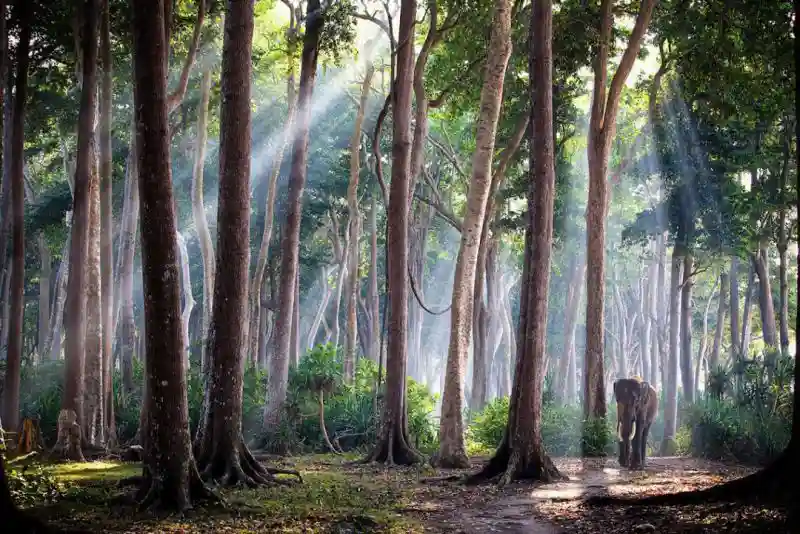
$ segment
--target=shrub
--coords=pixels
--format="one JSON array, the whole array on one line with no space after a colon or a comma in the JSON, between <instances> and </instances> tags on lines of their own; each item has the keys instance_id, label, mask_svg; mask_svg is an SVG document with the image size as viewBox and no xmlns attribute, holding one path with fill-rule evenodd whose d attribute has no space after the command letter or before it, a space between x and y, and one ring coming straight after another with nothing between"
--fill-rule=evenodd
<instances>
[{"instance_id":1,"label":"shrub","mask_svg":"<svg viewBox=\"0 0 800 534\"><path fill-rule=\"evenodd\" d=\"M739 461L743 463L761 465L768 463L782 452L790 439L793 397L792 384L794 359L786 355L762 353L749 360L738 360L731 366L714 369L708 378L705 396L686 410L684 432L689 433L688 443L679 443L679 449L687 449L692 455L714 459ZM768 355L774 357L776 362L773 368L766 364Z\"/></svg>"}]
</instances>

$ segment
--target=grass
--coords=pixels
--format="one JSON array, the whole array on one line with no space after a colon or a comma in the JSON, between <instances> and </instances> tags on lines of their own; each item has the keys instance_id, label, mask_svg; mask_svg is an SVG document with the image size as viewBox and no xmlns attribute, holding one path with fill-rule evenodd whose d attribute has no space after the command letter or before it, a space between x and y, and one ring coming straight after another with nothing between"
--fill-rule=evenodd
<instances>
[{"instance_id":1,"label":"grass","mask_svg":"<svg viewBox=\"0 0 800 534\"><path fill-rule=\"evenodd\" d=\"M179 517L157 516L137 509L130 496L131 488L121 488L118 481L142 473L140 464L105 461L51 465L44 467L64 485L64 495L54 504L38 506L33 510L38 516L59 527L92 532L168 533L209 532L231 533L246 532L321 532L367 532L412 533L423 532L421 523L401 515L402 508L408 504L407 479L402 477L357 475L345 463L350 457L319 456L298 457L293 467L301 471L305 483L290 486L221 490L226 506L199 507Z\"/></svg>"}]
</instances>

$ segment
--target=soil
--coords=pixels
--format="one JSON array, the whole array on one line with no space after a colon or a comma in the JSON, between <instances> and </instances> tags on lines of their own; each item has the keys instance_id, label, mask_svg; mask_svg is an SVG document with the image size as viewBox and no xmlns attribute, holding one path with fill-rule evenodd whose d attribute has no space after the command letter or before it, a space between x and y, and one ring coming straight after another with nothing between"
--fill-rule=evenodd
<instances>
[{"instance_id":1,"label":"soil","mask_svg":"<svg viewBox=\"0 0 800 534\"><path fill-rule=\"evenodd\" d=\"M463 476L476 470L486 458L472 459L472 470L438 470L427 467L402 467L387 469L380 465L355 465L347 462L355 456L315 455L280 460L282 467L295 467L302 472L304 483L271 488L222 490L227 506L194 510L180 517L158 517L139 512L115 481L137 471L137 464L93 463L52 467L58 478L73 485L57 503L35 507L36 516L62 528L101 532L159 533L166 532L299 532L356 533L388 532L407 533L514 533L537 534L672 532L688 533L745 532L787 533L784 510L725 505L672 507L614 506L590 508L583 500L590 495L643 496L705 487L752 472L750 468L688 458L651 458L645 471L634 472L621 468L613 459L555 459L555 464L570 480L548 485L517 483L501 489L492 483L469 487L461 483Z\"/></svg>"}]
</instances>

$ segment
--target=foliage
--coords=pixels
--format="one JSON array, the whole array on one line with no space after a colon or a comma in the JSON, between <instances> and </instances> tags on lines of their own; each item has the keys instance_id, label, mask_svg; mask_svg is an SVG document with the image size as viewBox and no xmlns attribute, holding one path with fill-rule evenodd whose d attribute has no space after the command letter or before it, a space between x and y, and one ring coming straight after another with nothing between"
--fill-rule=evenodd
<instances>
[{"instance_id":1,"label":"foliage","mask_svg":"<svg viewBox=\"0 0 800 534\"><path fill-rule=\"evenodd\" d=\"M25 507L35 503L52 502L56 500L63 494L64 488L51 473L47 471L39 464L24 464L20 466L12 461L5 460L7 482L12 498L18 506ZM4 454L1 448L0 454Z\"/></svg>"},{"instance_id":2,"label":"foliage","mask_svg":"<svg viewBox=\"0 0 800 534\"><path fill-rule=\"evenodd\" d=\"M712 371L709 377L705 397L687 409L685 427L690 430L691 438L687 448L692 455L715 459L732 460L749 464L766 464L783 451L791 436L793 395L792 388L793 359L788 356L779 357L773 370L764 362L763 358Z\"/></svg>"},{"instance_id":3,"label":"foliage","mask_svg":"<svg viewBox=\"0 0 800 534\"><path fill-rule=\"evenodd\" d=\"M615 431L613 424L602 420L584 422L581 407L558 405L554 403L545 403L542 408L541 430L543 443L546 450L551 456L580 456L584 443L593 455L602 456L615 453L616 443L613 438ZM471 450L495 450L501 441L508 421L509 397L493 399L481 412L474 415L468 429L468 442Z\"/></svg>"}]
</instances>

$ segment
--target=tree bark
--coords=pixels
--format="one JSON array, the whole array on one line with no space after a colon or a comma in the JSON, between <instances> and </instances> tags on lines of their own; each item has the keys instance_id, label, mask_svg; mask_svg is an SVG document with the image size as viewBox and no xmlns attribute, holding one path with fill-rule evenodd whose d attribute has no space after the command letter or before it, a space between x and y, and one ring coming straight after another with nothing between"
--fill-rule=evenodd
<instances>
[{"instance_id":1,"label":"tree bark","mask_svg":"<svg viewBox=\"0 0 800 534\"><path fill-rule=\"evenodd\" d=\"M684 400L690 404L694 403L694 382L692 374L692 315L693 257L690 251L686 250L683 256L684 265L683 268L683 278L681 286L681 324L680 328L681 336L680 364L681 370L681 382Z\"/></svg>"},{"instance_id":2,"label":"tree bark","mask_svg":"<svg viewBox=\"0 0 800 534\"><path fill-rule=\"evenodd\" d=\"M389 306L387 325L386 387L383 406L382 423L376 446L367 458L368 461L382 462L389 465L398 464L404 465L420 463L423 459L411 446L408 439L405 385L406 380L408 339L408 219L411 176L410 150L411 146L411 86L413 63L413 40L417 2L413 0L401 0L396 67L396 76L392 90L393 102L393 122L392 172L387 211L388 225L387 242L387 278Z\"/></svg>"},{"instance_id":3,"label":"tree bark","mask_svg":"<svg viewBox=\"0 0 800 534\"><path fill-rule=\"evenodd\" d=\"M599 41L594 58L594 83L587 151L589 172L589 188L586 214L587 234L587 264L592 266L587 272L586 353L584 363L584 418L606 418L606 401L604 378L604 331L605 237L608 202L608 162L612 141L615 136L617 113L621 92L638 54L655 5L655 0L643 0L639 8L634 27L616 72L608 88L608 58L612 41L613 15L613 0L602 0L600 7Z\"/></svg>"},{"instance_id":4,"label":"tree bark","mask_svg":"<svg viewBox=\"0 0 800 534\"><path fill-rule=\"evenodd\" d=\"M192 455L188 413L186 377L181 355L182 338L181 331L179 274L177 262L176 224L171 177L168 129L166 43L163 0L152 1L136 0L133 4L134 68L134 92L139 188L142 216L141 227L145 330L146 335L144 425L141 432L144 451L143 484L140 489L141 506L162 508L181 512L191 507L194 501L211 496L202 482Z\"/></svg>"},{"instance_id":5,"label":"tree bark","mask_svg":"<svg viewBox=\"0 0 800 534\"><path fill-rule=\"evenodd\" d=\"M308 16L304 35L297 108L297 126L294 137L288 191L286 222L282 239L278 313L275 327L274 348L270 364L264 425L267 429L276 425L280 419L286 399L290 350L292 341L291 330L294 315L295 299L299 254L299 236L303 193L306 182L311 100L315 82L320 36L324 22L324 16L320 11L320 0L309 0L307 7Z\"/></svg>"},{"instance_id":6,"label":"tree bark","mask_svg":"<svg viewBox=\"0 0 800 534\"><path fill-rule=\"evenodd\" d=\"M656 333L658 349L653 355L653 361L652 366L659 371L658 375L662 390L666 390L670 344L669 339L671 325L668 306L669 302L666 273L666 233L661 233L657 238L656 243L658 268L657 279L657 291L654 305L657 311L657 329Z\"/></svg>"},{"instance_id":7,"label":"tree bark","mask_svg":"<svg viewBox=\"0 0 800 534\"><path fill-rule=\"evenodd\" d=\"M739 283L739 259L736 255L731 258L730 279L730 324L731 346L731 351L730 358L733 363L738 359L740 351L740 341L741 337L740 328L741 323L740 318Z\"/></svg>"},{"instance_id":8,"label":"tree bark","mask_svg":"<svg viewBox=\"0 0 800 534\"><path fill-rule=\"evenodd\" d=\"M497 126L502 100L505 73L511 51L510 27L511 7L507 0L495 0L493 21L476 132L476 149L473 159L472 174L467 199L467 206L462 227L461 242L455 268L451 314L451 330L439 432L440 448L435 460L440 465L446 467L465 467L469 466L464 443L464 429L462 413L464 368L466 363L472 331L473 309L476 272L481 236L491 184L491 172Z\"/></svg>"},{"instance_id":9,"label":"tree bark","mask_svg":"<svg viewBox=\"0 0 800 534\"><path fill-rule=\"evenodd\" d=\"M213 304L214 272L215 266L214 249L206 215L204 200L204 178L205 158L208 130L208 108L210 96L211 80L211 70L205 69L202 75L200 89L200 102L198 106L197 128L195 145L192 180L192 212L200 246L203 271L203 289L202 318L200 334L201 342L201 370L204 374L208 369L206 346Z\"/></svg>"},{"instance_id":10,"label":"tree bark","mask_svg":"<svg viewBox=\"0 0 800 534\"><path fill-rule=\"evenodd\" d=\"M101 292L102 306L103 408L106 438L107 444L116 445L116 431L114 410L113 379L114 300L113 289L114 274L113 255L113 196L112 191L113 169L112 139L111 134L112 120L113 88L109 0L103 0L100 26L100 56L102 73L100 107L100 135L99 146L100 168L101 249Z\"/></svg>"},{"instance_id":11,"label":"tree bark","mask_svg":"<svg viewBox=\"0 0 800 534\"><path fill-rule=\"evenodd\" d=\"M745 295L742 319L742 335L739 344L739 357L743 359L747 359L749 355L749 350L751 334L751 329L752 309L755 280L755 267L752 261L749 264L747 285L745 289Z\"/></svg>"},{"instance_id":12,"label":"tree bark","mask_svg":"<svg viewBox=\"0 0 800 534\"><path fill-rule=\"evenodd\" d=\"M89 197L89 223L87 260L85 265L86 275L86 334L84 364L84 394L83 437L90 446L99 448L105 445L105 425L103 409L104 402L103 365L102 301L101 294L102 283L101 266L101 213L100 178L98 173L95 142L91 149L93 156Z\"/></svg>"},{"instance_id":13,"label":"tree bark","mask_svg":"<svg viewBox=\"0 0 800 534\"><path fill-rule=\"evenodd\" d=\"M774 351L778 346L775 312L770 279L768 262L768 258L766 246L762 243L759 249L758 253L754 254L752 260L759 282L758 286L759 290L759 307L762 329L763 341L768 349L773 349L766 352L767 360L767 364L774 365Z\"/></svg>"},{"instance_id":14,"label":"tree bark","mask_svg":"<svg viewBox=\"0 0 800 534\"><path fill-rule=\"evenodd\" d=\"M680 310L681 300L681 273L684 262L682 258L681 251L674 248L672 253L669 298L669 352L665 367L664 390L665 388L664 431L660 455L665 456L672 456L675 451L675 436L677 428L677 395L680 341L679 332L681 316Z\"/></svg>"},{"instance_id":15,"label":"tree bark","mask_svg":"<svg viewBox=\"0 0 800 534\"><path fill-rule=\"evenodd\" d=\"M786 223L787 195L787 179L789 164L791 156L790 145L790 133L788 119L785 127L783 154L783 162L779 185L780 205L778 219L778 241L777 246L779 254L779 317L780 347L784 355L789 355L789 317L788 302L789 298L788 289L788 260L787 255L788 241Z\"/></svg>"},{"instance_id":16,"label":"tree bark","mask_svg":"<svg viewBox=\"0 0 800 534\"><path fill-rule=\"evenodd\" d=\"M724 327L726 316L728 312L728 297L730 289L729 286L730 281L728 273L723 272L720 276L720 289L717 316L717 320L712 350L709 358L708 365L709 371L714 371L719 367L722 339L724 332Z\"/></svg>"},{"instance_id":17,"label":"tree bark","mask_svg":"<svg viewBox=\"0 0 800 534\"><path fill-rule=\"evenodd\" d=\"M507 426L500 446L491 460L473 480L501 475L500 484L504 485L518 479L534 479L547 482L564 479L546 453L542 444L541 417L547 326L548 293L552 244L555 180L552 91L552 0L536 0L531 10L530 49L532 139L537 141L532 144L528 198L528 216L519 326L521 341L518 349L515 375Z\"/></svg>"},{"instance_id":18,"label":"tree bark","mask_svg":"<svg viewBox=\"0 0 800 534\"><path fill-rule=\"evenodd\" d=\"M371 318L370 323L371 328L370 333L370 357L376 364L381 360L381 327L380 304L378 285L378 236L377 213L376 203L375 199L376 195L373 193L370 197L369 227L370 235L370 263L368 292L367 296Z\"/></svg>"},{"instance_id":19,"label":"tree bark","mask_svg":"<svg viewBox=\"0 0 800 534\"><path fill-rule=\"evenodd\" d=\"M226 486L241 484L250 486L275 481L267 469L255 460L243 440L242 429L243 377L247 340L245 326L248 302L248 285L241 282L248 279L249 257L251 117L250 105L251 55L254 20L254 4L249 0L231 0L225 20L221 83L222 100L220 124L219 192L217 246L217 259L211 327L207 350L210 357L210 374L206 385L203 421L199 427L195 443L198 465L204 478Z\"/></svg>"},{"instance_id":20,"label":"tree bark","mask_svg":"<svg viewBox=\"0 0 800 534\"><path fill-rule=\"evenodd\" d=\"M360 157L362 128L374 71L371 59L368 59L364 76L361 87L361 94L353 132L350 144L350 177L347 194L349 225L349 245L350 251L348 255L349 273L347 304L347 323L344 362L344 376L346 381L351 382L354 376L356 356L358 347L357 340L357 320L358 298L360 294L359 277L359 260L361 225L360 215L357 196L361 166Z\"/></svg>"},{"instance_id":21,"label":"tree bark","mask_svg":"<svg viewBox=\"0 0 800 534\"><path fill-rule=\"evenodd\" d=\"M192 289L190 275L189 258L185 240L181 233L177 231L176 236L181 277L182 306L181 315L182 328L183 350L184 365L189 369L191 351L189 331L189 322L195 303L192 293Z\"/></svg>"},{"instance_id":22,"label":"tree bark","mask_svg":"<svg viewBox=\"0 0 800 534\"><path fill-rule=\"evenodd\" d=\"M66 297L66 292L69 273L69 261L68 257L71 240L72 230L71 219L67 221L68 233L67 238L62 248L61 259L56 276L55 288L55 293L50 313L49 324L51 325L45 342L43 354L51 360L55 361L61 357L62 335L63 320Z\"/></svg>"},{"instance_id":23,"label":"tree bark","mask_svg":"<svg viewBox=\"0 0 800 534\"><path fill-rule=\"evenodd\" d=\"M325 266L320 269L320 274L319 279L322 292L320 303L311 324L307 338L306 347L309 350L313 349L316 344L316 342L323 317L327 308L327 303L330 301L331 289L328 283L329 272Z\"/></svg>"},{"instance_id":24,"label":"tree bark","mask_svg":"<svg viewBox=\"0 0 800 534\"><path fill-rule=\"evenodd\" d=\"M27 96L29 55L31 36L31 20L33 7L26 2L20 2L15 5L15 10L20 26L20 33L16 53L16 85L13 106L13 115L11 127L10 162L11 223L12 245L10 283L8 297L10 304L9 309L8 338L5 378L3 392L3 421L7 429L14 430L18 428L21 365L23 348L25 260L24 205L25 196L24 187L24 118Z\"/></svg>"},{"instance_id":25,"label":"tree bark","mask_svg":"<svg viewBox=\"0 0 800 534\"><path fill-rule=\"evenodd\" d=\"M41 362L46 359L44 350L46 346L47 338L50 332L50 315L51 311L50 302L50 289L52 282L52 259L50 250L45 240L44 234L40 232L37 236L41 268L40 271L38 308L38 337L37 346L38 360Z\"/></svg>"},{"instance_id":26,"label":"tree bark","mask_svg":"<svg viewBox=\"0 0 800 534\"><path fill-rule=\"evenodd\" d=\"M699 379L702 362L705 358L708 362L707 353L708 319L714 295L717 289L717 285L718 281L715 280L711 293L707 300L703 316L703 326L698 348L697 357L695 363L695 369L693 377L694 391L699 395ZM719 301L722 301L722 287L720 287ZM710 370L710 366L707 364L707 370ZM706 377L709 375L706 372Z\"/></svg>"},{"instance_id":27,"label":"tree bark","mask_svg":"<svg viewBox=\"0 0 800 534\"><path fill-rule=\"evenodd\" d=\"M129 210L127 216L127 221L123 221L123 231L120 237L120 257L119 261L120 283L120 331L121 350L120 354L122 382L123 389L129 394L133 389L133 361L136 350L136 329L133 292L134 282L134 261L138 231L140 206L138 181L139 177L139 168L137 152L137 142L135 134L131 142L128 169L128 176L130 181L129 202Z\"/></svg>"}]
</instances>

